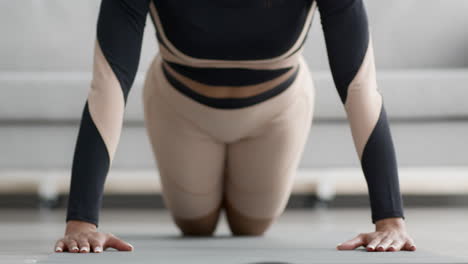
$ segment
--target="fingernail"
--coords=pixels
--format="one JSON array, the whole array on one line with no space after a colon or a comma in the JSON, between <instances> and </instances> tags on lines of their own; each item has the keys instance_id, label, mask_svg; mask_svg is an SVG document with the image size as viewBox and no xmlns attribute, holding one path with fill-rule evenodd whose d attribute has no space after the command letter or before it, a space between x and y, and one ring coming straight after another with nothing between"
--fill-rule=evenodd
<instances>
[{"instance_id":1,"label":"fingernail","mask_svg":"<svg viewBox=\"0 0 468 264\"><path fill-rule=\"evenodd\" d=\"M342 243L338 243L337 246L343 245L342 244Z\"/></svg>"},{"instance_id":2,"label":"fingernail","mask_svg":"<svg viewBox=\"0 0 468 264\"><path fill-rule=\"evenodd\" d=\"M79 250L81 251L88 252L88 248L87 247L83 247Z\"/></svg>"},{"instance_id":3,"label":"fingernail","mask_svg":"<svg viewBox=\"0 0 468 264\"><path fill-rule=\"evenodd\" d=\"M128 244L132 249L133 250L134 249L133 244L132 246L129 242Z\"/></svg>"},{"instance_id":4,"label":"fingernail","mask_svg":"<svg viewBox=\"0 0 468 264\"><path fill-rule=\"evenodd\" d=\"M72 247L71 251L72 249L72 251L79 250L79 248L75 246L73 247Z\"/></svg>"},{"instance_id":5,"label":"fingernail","mask_svg":"<svg viewBox=\"0 0 468 264\"><path fill-rule=\"evenodd\" d=\"M373 246L368 246L367 248L374 250L376 248Z\"/></svg>"},{"instance_id":6,"label":"fingernail","mask_svg":"<svg viewBox=\"0 0 468 264\"><path fill-rule=\"evenodd\" d=\"M60 247L56 247L55 251L60 252L62 252L64 250Z\"/></svg>"},{"instance_id":7,"label":"fingernail","mask_svg":"<svg viewBox=\"0 0 468 264\"><path fill-rule=\"evenodd\" d=\"M96 253L102 252L102 248L100 247L95 247L94 252L98 252Z\"/></svg>"}]
</instances>

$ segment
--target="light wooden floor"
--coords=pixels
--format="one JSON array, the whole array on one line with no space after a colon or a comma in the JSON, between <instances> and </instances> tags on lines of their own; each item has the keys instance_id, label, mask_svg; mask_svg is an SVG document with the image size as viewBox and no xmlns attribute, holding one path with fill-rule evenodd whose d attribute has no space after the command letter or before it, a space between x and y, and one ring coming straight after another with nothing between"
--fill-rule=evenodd
<instances>
[{"instance_id":1,"label":"light wooden floor","mask_svg":"<svg viewBox=\"0 0 468 264\"><path fill-rule=\"evenodd\" d=\"M287 210L262 238L231 238L223 214L214 238L202 239L178 239L179 231L171 221L169 214L163 210L102 210L100 229L105 232L111 232L124 238L135 246L135 252L117 252L110 249L102 254L85 254L53 253L53 246L56 239L63 234L64 227L65 211L61 210L48 211L24 210L0 210L0 263L80 263L84 260L94 263L258 263L262 261L290 263L468 263L468 209L406 209L407 223L410 232L413 236L418 248L416 252L397 252L371 253L363 251L345 252L338 252L334 250L335 245L361 232L373 231L369 211L365 209L331 209Z\"/></svg>"}]
</instances>

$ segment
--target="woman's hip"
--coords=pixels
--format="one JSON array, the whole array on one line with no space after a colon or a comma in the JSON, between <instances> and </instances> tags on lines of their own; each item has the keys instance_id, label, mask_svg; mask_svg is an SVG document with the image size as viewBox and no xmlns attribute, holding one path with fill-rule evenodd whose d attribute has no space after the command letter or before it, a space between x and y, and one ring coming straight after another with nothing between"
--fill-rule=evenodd
<instances>
[{"instance_id":1,"label":"woman's hip","mask_svg":"<svg viewBox=\"0 0 468 264\"><path fill-rule=\"evenodd\" d=\"M143 101L146 109L150 104L156 104L156 99L165 102L164 105L191 122L195 124L215 139L221 142L230 143L249 136L271 120L285 112L288 108L292 107L300 98L305 97L309 102L308 107L313 109L314 95L314 88L309 68L304 58L300 56L298 70L293 80L289 83L287 88L265 100L242 107L234 108L220 108L211 106L200 102L185 94L178 89L168 80L167 76L164 72L163 63L161 56L157 54L147 72L143 94ZM152 115L146 115L147 118Z\"/></svg>"}]
</instances>

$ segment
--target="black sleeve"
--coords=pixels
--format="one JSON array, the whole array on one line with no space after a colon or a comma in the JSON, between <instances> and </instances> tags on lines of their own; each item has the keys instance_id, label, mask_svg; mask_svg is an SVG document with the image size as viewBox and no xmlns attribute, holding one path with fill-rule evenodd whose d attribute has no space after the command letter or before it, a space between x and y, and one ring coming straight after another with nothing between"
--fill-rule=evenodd
<instances>
[{"instance_id":1,"label":"black sleeve","mask_svg":"<svg viewBox=\"0 0 468 264\"><path fill-rule=\"evenodd\" d=\"M335 85L346 111L353 137L354 142L367 183L372 213L372 222L385 218L396 217L404 218L402 200L399 188L398 170L394 146L381 94L377 86L374 57L365 6L362 0L317 0L323 30L325 38L329 62Z\"/></svg>"},{"instance_id":2,"label":"black sleeve","mask_svg":"<svg viewBox=\"0 0 468 264\"><path fill-rule=\"evenodd\" d=\"M137 71L139 61L144 28L149 7L149 0L102 0L97 23L97 35L94 51L93 76L88 96L84 107L76 144L71 172L71 180L66 221L73 220L80 220L89 222L98 226L99 212L101 207L104 184L109 170L119 141L126 101Z\"/></svg>"}]
</instances>

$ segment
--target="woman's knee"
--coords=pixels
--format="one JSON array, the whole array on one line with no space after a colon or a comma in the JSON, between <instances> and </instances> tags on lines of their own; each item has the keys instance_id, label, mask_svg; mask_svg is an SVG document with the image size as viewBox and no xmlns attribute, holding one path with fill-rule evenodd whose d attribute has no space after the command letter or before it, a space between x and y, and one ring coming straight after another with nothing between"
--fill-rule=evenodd
<instances>
[{"instance_id":1,"label":"woman's knee","mask_svg":"<svg viewBox=\"0 0 468 264\"><path fill-rule=\"evenodd\" d=\"M245 215L240 212L236 209L225 199L224 205L227 221L233 235L238 236L261 236L265 234L268 229L272 224L275 220L275 218L266 218L262 219L252 218Z\"/></svg>"},{"instance_id":2,"label":"woman's knee","mask_svg":"<svg viewBox=\"0 0 468 264\"><path fill-rule=\"evenodd\" d=\"M220 215L221 207L218 208L205 216L194 219L190 219L182 218L174 216L173 218L175 223L178 227L184 236L212 236L216 229Z\"/></svg>"}]
</instances>

